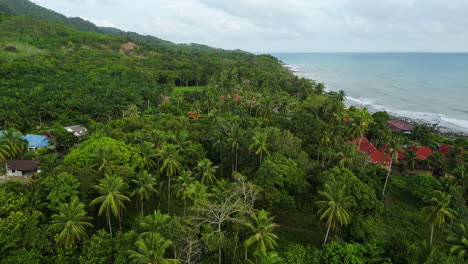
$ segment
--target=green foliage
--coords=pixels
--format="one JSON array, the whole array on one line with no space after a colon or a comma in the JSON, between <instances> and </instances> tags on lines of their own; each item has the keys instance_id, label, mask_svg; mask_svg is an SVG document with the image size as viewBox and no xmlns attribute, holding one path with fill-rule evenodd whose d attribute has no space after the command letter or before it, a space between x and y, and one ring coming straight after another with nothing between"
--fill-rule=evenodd
<instances>
[{"instance_id":1,"label":"green foliage","mask_svg":"<svg viewBox=\"0 0 468 264\"><path fill-rule=\"evenodd\" d=\"M69 202L71 197L79 195L80 184L76 178L72 175L68 173L61 173L55 176L50 176L44 179L43 183L46 188L48 192L47 198L49 201L48 207L51 209L56 207L61 204Z\"/></svg>"},{"instance_id":2,"label":"green foliage","mask_svg":"<svg viewBox=\"0 0 468 264\"><path fill-rule=\"evenodd\" d=\"M106 264L109 260L112 255L112 242L109 234L102 230L99 230L98 232L84 242L82 252L79 258L79 264Z\"/></svg>"},{"instance_id":3,"label":"green foliage","mask_svg":"<svg viewBox=\"0 0 468 264\"><path fill-rule=\"evenodd\" d=\"M138 168L143 165L141 157L136 153L138 153L137 149L122 142L108 137L104 137L99 139L91 139L82 143L79 147L71 151L64 159L64 165L71 166L86 167L105 168L112 164L113 165L127 166L131 168Z\"/></svg>"},{"instance_id":4,"label":"green foliage","mask_svg":"<svg viewBox=\"0 0 468 264\"><path fill-rule=\"evenodd\" d=\"M288 158L281 154L276 153L269 156L262 162L261 166L253 178L253 182L262 188L265 201L270 205L281 205L286 207L289 206L296 207L293 196L295 194L303 192L306 184L304 180L304 173L292 159Z\"/></svg>"},{"instance_id":5,"label":"green foliage","mask_svg":"<svg viewBox=\"0 0 468 264\"><path fill-rule=\"evenodd\" d=\"M429 197L432 193L440 188L440 184L435 177L427 174L422 173L424 174L408 175L406 178L406 187L414 196L419 198L423 200Z\"/></svg>"},{"instance_id":6,"label":"green foliage","mask_svg":"<svg viewBox=\"0 0 468 264\"><path fill-rule=\"evenodd\" d=\"M36 261L41 259L41 254L40 250L44 249L47 244L47 240L46 238L47 232L39 225L40 213L36 211L30 212L16 212L12 211L6 218L0 218L0 259L3 261L10 260L12 261L34 259Z\"/></svg>"}]
</instances>

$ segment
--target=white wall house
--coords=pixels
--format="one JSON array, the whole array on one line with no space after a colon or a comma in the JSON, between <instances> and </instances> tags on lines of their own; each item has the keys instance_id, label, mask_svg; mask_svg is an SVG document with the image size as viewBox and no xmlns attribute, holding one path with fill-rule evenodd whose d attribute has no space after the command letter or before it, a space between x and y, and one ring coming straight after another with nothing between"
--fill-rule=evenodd
<instances>
[{"instance_id":1,"label":"white wall house","mask_svg":"<svg viewBox=\"0 0 468 264\"><path fill-rule=\"evenodd\" d=\"M6 163L6 173L7 177L29 177L33 175L38 172L37 168L39 164L39 161L27 160L11 160Z\"/></svg>"},{"instance_id":2,"label":"white wall house","mask_svg":"<svg viewBox=\"0 0 468 264\"><path fill-rule=\"evenodd\" d=\"M70 126L64 127L68 132L72 132L76 137L81 137L87 130L88 129L84 127L79 125L73 125L75 126Z\"/></svg>"}]
</instances>

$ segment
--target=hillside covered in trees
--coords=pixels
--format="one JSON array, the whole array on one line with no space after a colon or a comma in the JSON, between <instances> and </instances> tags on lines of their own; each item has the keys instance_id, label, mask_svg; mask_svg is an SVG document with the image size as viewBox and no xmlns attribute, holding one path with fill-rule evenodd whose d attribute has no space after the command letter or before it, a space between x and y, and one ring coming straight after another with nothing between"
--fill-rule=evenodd
<instances>
[{"instance_id":1,"label":"hillside covered in trees","mask_svg":"<svg viewBox=\"0 0 468 264\"><path fill-rule=\"evenodd\" d=\"M21 160L37 161L39 169L31 178L0 182L0 263L286 263L290 264L337 263L436 263L455 264L468 262L468 217L465 169L467 139L450 140L432 133L427 127L417 126L412 136L393 132L386 126L390 118L385 112L370 114L366 109L346 108L343 103L346 95L342 92L325 92L323 84L295 76L274 57L243 52L205 49L184 49L140 41L133 38L80 31L53 22L0 12L0 161ZM43 134L51 138L51 147L28 151L28 144L20 134ZM372 162L363 146L372 144L384 153L389 162ZM77 123L89 129L84 135L77 137L63 128ZM410 146L426 146L434 152L423 159Z\"/></svg>"}]
</instances>

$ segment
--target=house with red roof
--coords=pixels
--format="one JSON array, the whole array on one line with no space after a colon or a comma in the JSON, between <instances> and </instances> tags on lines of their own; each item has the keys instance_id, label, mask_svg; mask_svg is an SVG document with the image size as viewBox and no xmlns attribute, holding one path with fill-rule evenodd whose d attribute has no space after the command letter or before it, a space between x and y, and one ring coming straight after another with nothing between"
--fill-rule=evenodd
<instances>
[{"instance_id":1,"label":"house with red roof","mask_svg":"<svg viewBox=\"0 0 468 264\"><path fill-rule=\"evenodd\" d=\"M415 152L416 156L416 159L423 160L427 160L429 155L433 154L433 152L429 147L425 147L419 146L420 147L412 146L409 149L414 152Z\"/></svg>"},{"instance_id":2,"label":"house with red roof","mask_svg":"<svg viewBox=\"0 0 468 264\"><path fill-rule=\"evenodd\" d=\"M375 151L371 153L369 157L370 162L374 164L380 164L385 166L389 166L391 163L391 156L388 155L384 152L379 151Z\"/></svg>"},{"instance_id":3,"label":"house with red roof","mask_svg":"<svg viewBox=\"0 0 468 264\"><path fill-rule=\"evenodd\" d=\"M404 134L411 134L414 130L414 126L410 124L403 121L397 120L391 120L386 123L392 132L401 132Z\"/></svg>"}]
</instances>

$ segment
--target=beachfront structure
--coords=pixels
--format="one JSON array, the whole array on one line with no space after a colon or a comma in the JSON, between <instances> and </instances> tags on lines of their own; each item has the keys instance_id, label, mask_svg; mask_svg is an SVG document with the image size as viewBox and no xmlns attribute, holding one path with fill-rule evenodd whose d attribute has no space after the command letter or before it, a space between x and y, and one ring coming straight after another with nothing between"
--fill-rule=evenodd
<instances>
[{"instance_id":1,"label":"beachfront structure","mask_svg":"<svg viewBox=\"0 0 468 264\"><path fill-rule=\"evenodd\" d=\"M397 120L391 120L386 123L392 132L400 132L404 134L412 134L413 130L414 130L414 126L410 124L403 121Z\"/></svg>"},{"instance_id":2,"label":"beachfront structure","mask_svg":"<svg viewBox=\"0 0 468 264\"><path fill-rule=\"evenodd\" d=\"M86 131L87 133L87 128L80 125L73 125L75 126L70 126L64 127L67 131L72 133L77 137L81 137Z\"/></svg>"},{"instance_id":3,"label":"beachfront structure","mask_svg":"<svg viewBox=\"0 0 468 264\"><path fill-rule=\"evenodd\" d=\"M39 161L27 160L11 160L6 163L6 176L9 177L29 177L35 174L38 170Z\"/></svg>"}]
</instances>

